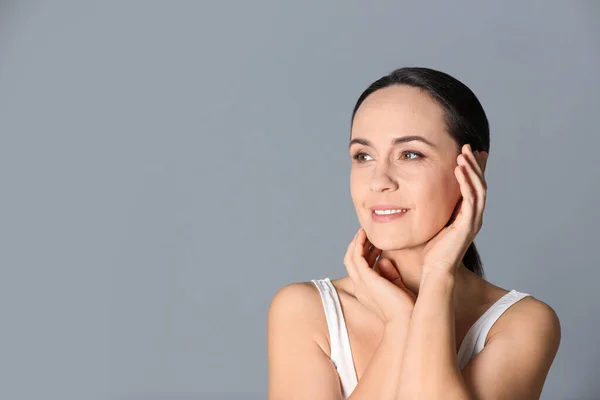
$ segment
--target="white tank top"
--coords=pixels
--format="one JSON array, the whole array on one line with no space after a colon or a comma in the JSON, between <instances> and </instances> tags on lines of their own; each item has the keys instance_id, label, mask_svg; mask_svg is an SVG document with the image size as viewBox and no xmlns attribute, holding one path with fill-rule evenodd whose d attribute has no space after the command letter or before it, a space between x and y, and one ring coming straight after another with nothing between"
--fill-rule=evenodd
<instances>
[{"instance_id":1,"label":"white tank top","mask_svg":"<svg viewBox=\"0 0 600 400\"><path fill-rule=\"evenodd\" d=\"M339 376L342 392L342 399L346 400L351 394L358 382L357 375L355 370L345 321L337 292L329 278L311 280L319 290L324 308L330 337L331 351L330 358L337 370ZM463 369L469 361L483 349L487 335L491 327L497 320L509 307L530 294L519 292L513 289L498 300L489 308L480 317L469 329L461 344L457 355L459 370Z\"/></svg>"}]
</instances>

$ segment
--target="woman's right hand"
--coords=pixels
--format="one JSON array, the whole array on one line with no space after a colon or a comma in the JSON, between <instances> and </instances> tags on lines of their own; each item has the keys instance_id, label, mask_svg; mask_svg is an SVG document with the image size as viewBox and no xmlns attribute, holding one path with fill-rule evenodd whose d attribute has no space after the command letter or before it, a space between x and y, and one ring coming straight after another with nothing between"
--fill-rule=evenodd
<instances>
[{"instance_id":1,"label":"woman's right hand","mask_svg":"<svg viewBox=\"0 0 600 400\"><path fill-rule=\"evenodd\" d=\"M404 284L398 271L388 259L380 258L378 262L378 272L373 268L376 258L381 254L381 250L372 245L366 236L364 229L360 228L348 247L344 260L344 264L353 283L356 298L363 304L371 310L386 324L406 317L406 315L412 313L417 297Z\"/></svg>"}]
</instances>

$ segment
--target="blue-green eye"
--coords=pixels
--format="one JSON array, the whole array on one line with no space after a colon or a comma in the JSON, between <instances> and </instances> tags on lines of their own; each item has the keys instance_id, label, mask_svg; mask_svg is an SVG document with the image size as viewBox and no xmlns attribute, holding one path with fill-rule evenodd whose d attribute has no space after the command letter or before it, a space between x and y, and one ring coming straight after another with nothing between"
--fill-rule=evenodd
<instances>
[{"instance_id":1,"label":"blue-green eye","mask_svg":"<svg viewBox=\"0 0 600 400\"><path fill-rule=\"evenodd\" d=\"M400 159L404 161L411 161L418 158L423 158L423 156L421 153L413 151L405 151L401 153L401 155ZM356 152L358 153L354 154L352 158L358 162L356 163L363 163L367 161L360 157L364 156L369 157L371 157L369 155L363 152ZM417 156L418 157L407 158L403 157L404 154L412 154Z\"/></svg>"}]
</instances>

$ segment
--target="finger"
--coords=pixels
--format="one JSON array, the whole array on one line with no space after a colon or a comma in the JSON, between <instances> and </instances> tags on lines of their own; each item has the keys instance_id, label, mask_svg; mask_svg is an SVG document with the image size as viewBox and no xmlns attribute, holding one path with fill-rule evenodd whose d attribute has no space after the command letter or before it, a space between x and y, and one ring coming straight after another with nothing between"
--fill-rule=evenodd
<instances>
[{"instance_id":1,"label":"finger","mask_svg":"<svg viewBox=\"0 0 600 400\"><path fill-rule=\"evenodd\" d=\"M360 228L350 246L349 247L350 250L348 263L351 265L355 275L355 279L353 281L355 290L355 294L359 300L364 304L371 307L377 308L377 305L374 305L371 300L363 295L365 288L367 284L364 279L365 275L365 270L376 273L363 265L367 263L366 262L363 257L363 249L365 245L366 233L364 229Z\"/></svg>"},{"instance_id":2,"label":"finger","mask_svg":"<svg viewBox=\"0 0 600 400\"><path fill-rule=\"evenodd\" d=\"M472 185L476 192L477 200L483 200L487 189L487 185L481 168L480 167L475 155L468 147L469 146L464 146L464 150L462 154L457 158L459 158L459 165L465 165ZM461 163L462 160L465 163Z\"/></svg>"},{"instance_id":3,"label":"finger","mask_svg":"<svg viewBox=\"0 0 600 400\"><path fill-rule=\"evenodd\" d=\"M479 228L481 225L483 210L485 205L485 201L487 189L487 186L483 177L483 174L477 163L472 160L475 160L474 155L466 145L465 147L465 152L461 155L465 158L467 173L471 186L474 190L475 203L474 208L474 214L473 216L475 225Z\"/></svg>"},{"instance_id":4,"label":"finger","mask_svg":"<svg viewBox=\"0 0 600 400\"><path fill-rule=\"evenodd\" d=\"M366 231L363 229L365 236L365 243L363 247L363 257L367 262L368 266L373 269L375 259L381 252L381 250L376 247L370 240L366 235Z\"/></svg>"},{"instance_id":5,"label":"finger","mask_svg":"<svg viewBox=\"0 0 600 400\"><path fill-rule=\"evenodd\" d=\"M367 236L366 232L363 227L358 238L359 243L362 243L362 251L358 255L360 261L364 260L367 264L367 266L371 266L369 262L370 257L376 248L370 241Z\"/></svg>"},{"instance_id":6,"label":"finger","mask_svg":"<svg viewBox=\"0 0 600 400\"><path fill-rule=\"evenodd\" d=\"M463 216L465 220L470 225L474 222L474 218L476 203L475 192L470 183L466 169L467 167L459 165L455 168L455 175L459 183L462 196L460 210L454 222L458 223Z\"/></svg>"},{"instance_id":7,"label":"finger","mask_svg":"<svg viewBox=\"0 0 600 400\"><path fill-rule=\"evenodd\" d=\"M373 270L379 274L380 274L379 267L379 259L381 258L377 259L377 257L373 263Z\"/></svg>"},{"instance_id":8,"label":"finger","mask_svg":"<svg viewBox=\"0 0 600 400\"><path fill-rule=\"evenodd\" d=\"M369 266L366 261L364 253L362 252L364 243L366 239L366 234L364 230L365 229L361 229L355 243L354 250L352 259L356 268L357 274L362 281L362 282L366 284L370 282L373 278L372 274L376 274Z\"/></svg>"},{"instance_id":9,"label":"finger","mask_svg":"<svg viewBox=\"0 0 600 400\"><path fill-rule=\"evenodd\" d=\"M365 238L363 246L363 254L367 255L369 252L372 245L372 244L366 235L366 230L365 232L363 228Z\"/></svg>"},{"instance_id":10,"label":"finger","mask_svg":"<svg viewBox=\"0 0 600 400\"><path fill-rule=\"evenodd\" d=\"M470 145L464 145L461 155L465 158L465 160L473 169L481 181L483 179L483 173L482 169L480 165L480 161L477 154L471 150Z\"/></svg>"},{"instance_id":11,"label":"finger","mask_svg":"<svg viewBox=\"0 0 600 400\"><path fill-rule=\"evenodd\" d=\"M353 243L351 252L350 257L351 261L354 266L357 276L359 280L363 280L363 276L362 269L357 261L362 257L362 249L364 245L363 239L364 231L361 227L357 233L357 234Z\"/></svg>"},{"instance_id":12,"label":"finger","mask_svg":"<svg viewBox=\"0 0 600 400\"><path fill-rule=\"evenodd\" d=\"M482 221L482 216L485 200L485 189L478 182L478 178L470 166L462 167L461 173L463 177L463 186L468 187L467 191L472 194L465 196L467 201L463 202L463 206L461 206L461 210L465 215L470 223L469 229L470 229L474 237L481 227Z\"/></svg>"},{"instance_id":13,"label":"finger","mask_svg":"<svg viewBox=\"0 0 600 400\"><path fill-rule=\"evenodd\" d=\"M355 285L359 280L359 276L353 261L352 258L352 253L354 249L355 243L358 236L358 230L354 237L349 244L347 248L346 253L344 257L344 264L346 267L348 274Z\"/></svg>"},{"instance_id":14,"label":"finger","mask_svg":"<svg viewBox=\"0 0 600 400\"><path fill-rule=\"evenodd\" d=\"M366 260L370 268L374 268L376 259L382 252L382 250L374 246L369 250Z\"/></svg>"},{"instance_id":15,"label":"finger","mask_svg":"<svg viewBox=\"0 0 600 400\"><path fill-rule=\"evenodd\" d=\"M351 245L349 245L345 255L344 258L344 266L345 266L349 276L354 283L357 279L356 270L354 266L351 261L351 257L350 252Z\"/></svg>"}]
</instances>

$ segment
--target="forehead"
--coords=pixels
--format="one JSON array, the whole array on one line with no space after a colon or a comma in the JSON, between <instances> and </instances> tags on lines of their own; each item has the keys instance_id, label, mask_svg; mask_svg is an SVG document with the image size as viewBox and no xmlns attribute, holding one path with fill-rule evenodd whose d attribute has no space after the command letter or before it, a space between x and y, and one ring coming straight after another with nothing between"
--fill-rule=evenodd
<instances>
[{"instance_id":1,"label":"forehead","mask_svg":"<svg viewBox=\"0 0 600 400\"><path fill-rule=\"evenodd\" d=\"M352 128L352 137L362 137L376 140L377 136L386 136L422 135L436 142L445 141L449 138L444 120L444 111L433 99L430 95L418 88L404 85L394 85L376 91L368 96L359 107L354 118Z\"/></svg>"}]
</instances>

